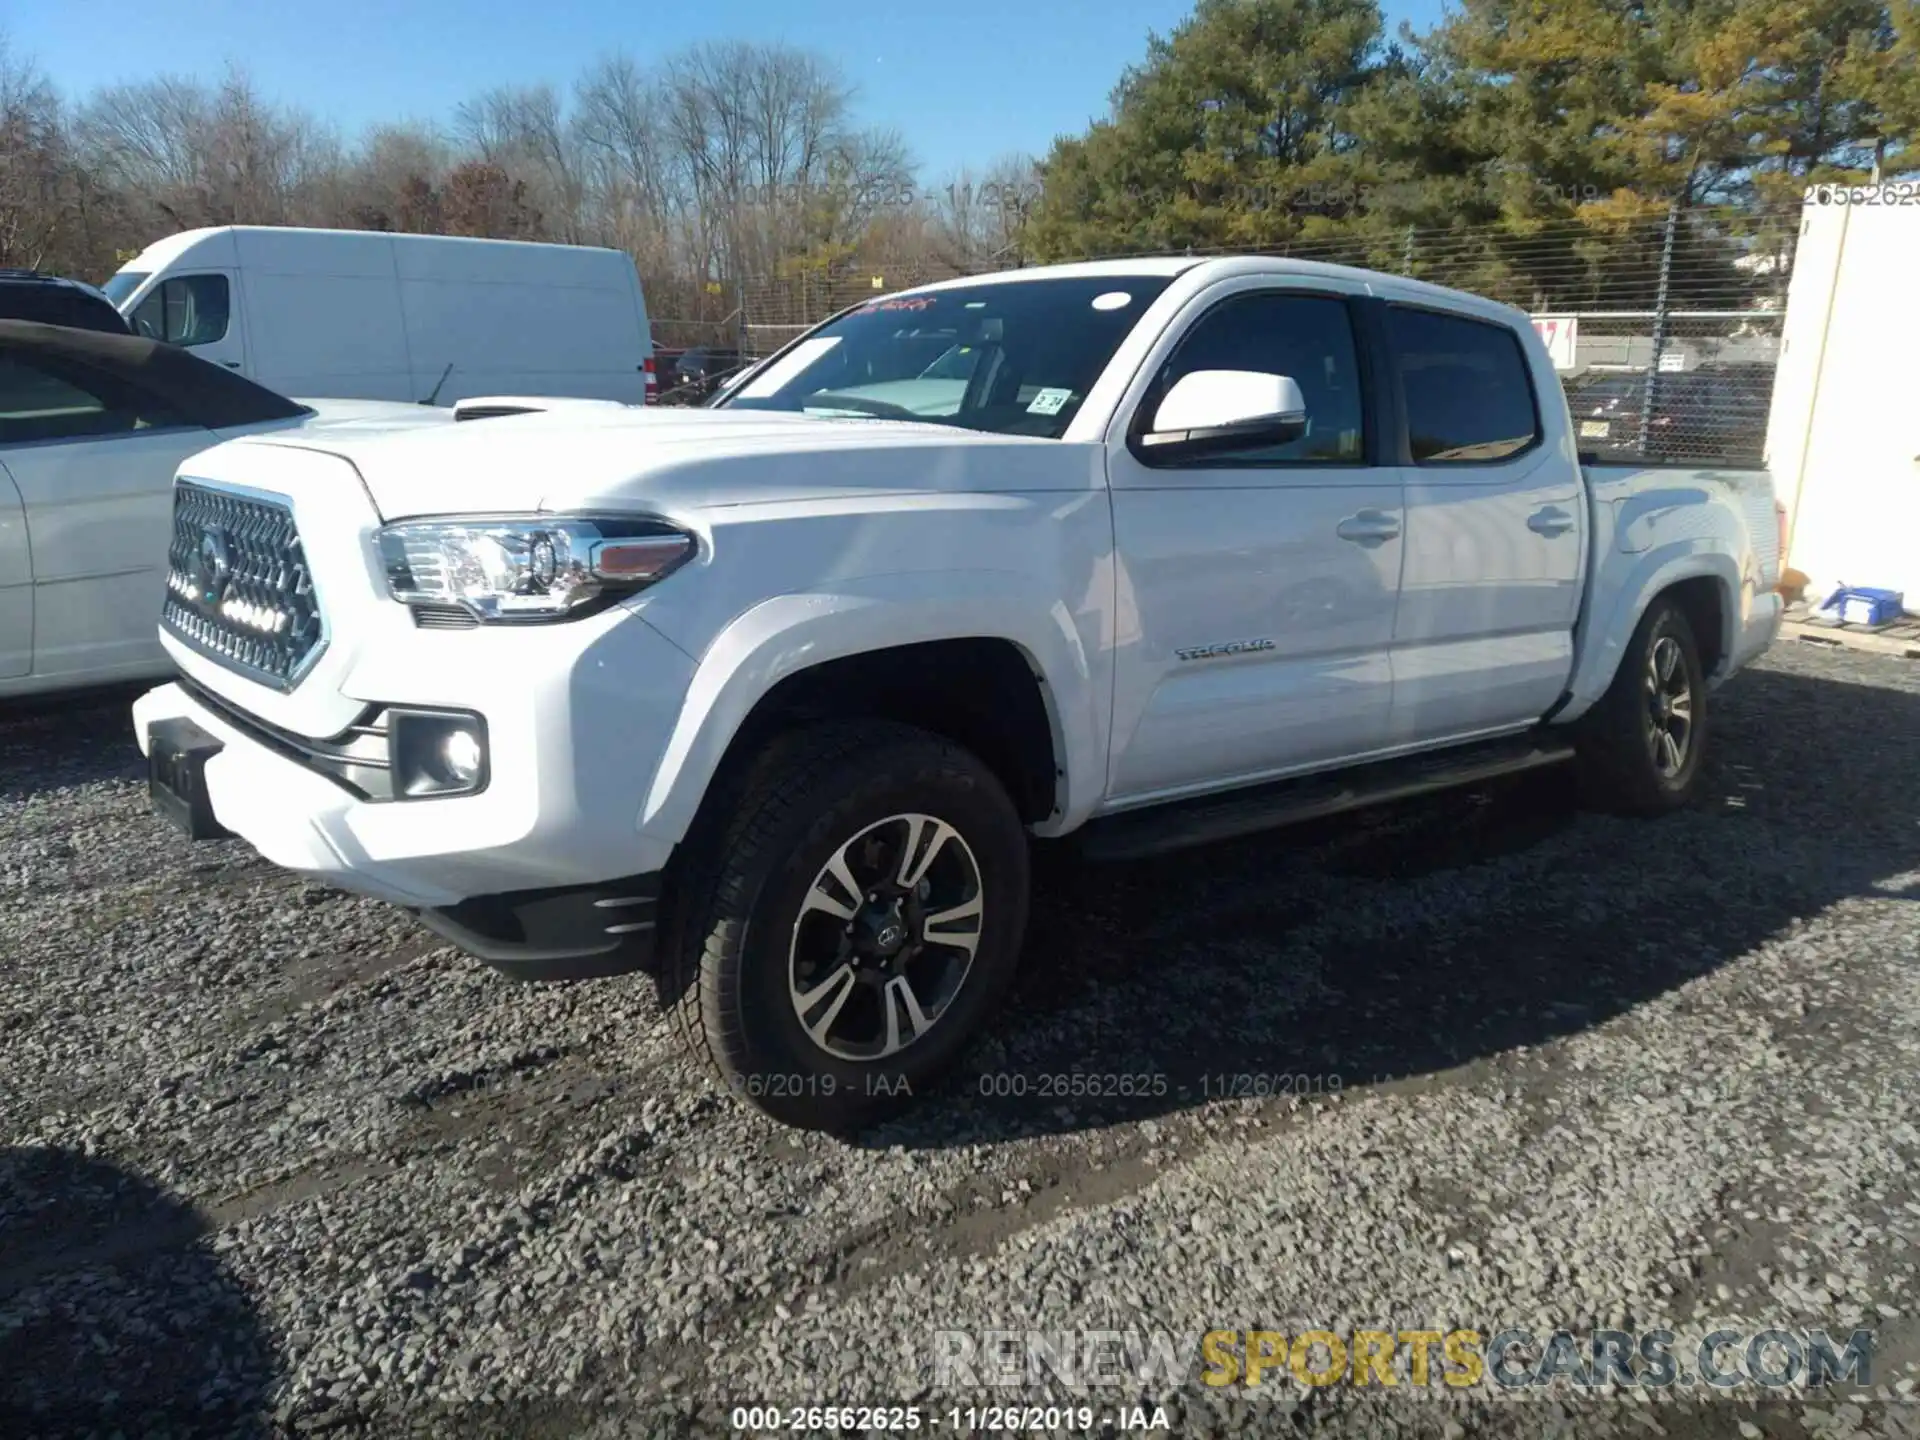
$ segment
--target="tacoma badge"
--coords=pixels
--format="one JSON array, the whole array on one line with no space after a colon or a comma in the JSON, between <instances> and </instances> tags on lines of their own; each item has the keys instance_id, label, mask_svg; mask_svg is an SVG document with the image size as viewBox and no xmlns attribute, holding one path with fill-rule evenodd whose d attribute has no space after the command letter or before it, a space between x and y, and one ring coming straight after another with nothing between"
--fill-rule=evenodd
<instances>
[{"instance_id":1,"label":"tacoma badge","mask_svg":"<svg viewBox=\"0 0 1920 1440\"><path fill-rule=\"evenodd\" d=\"M1261 638L1251 640L1219 643L1205 646L1178 648L1175 653L1180 660L1185 661L1218 658L1241 654L1273 650L1276 644L1272 639Z\"/></svg>"}]
</instances>

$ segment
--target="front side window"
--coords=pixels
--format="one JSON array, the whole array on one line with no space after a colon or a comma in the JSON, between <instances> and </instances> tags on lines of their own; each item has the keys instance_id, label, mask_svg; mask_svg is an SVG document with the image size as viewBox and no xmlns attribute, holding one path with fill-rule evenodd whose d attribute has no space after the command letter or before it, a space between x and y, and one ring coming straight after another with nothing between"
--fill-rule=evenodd
<instances>
[{"instance_id":1,"label":"front side window","mask_svg":"<svg viewBox=\"0 0 1920 1440\"><path fill-rule=\"evenodd\" d=\"M178 417L162 405L135 394L124 383L81 371L77 366L33 360L0 349L0 444L18 444L42 441L107 437L180 422Z\"/></svg>"},{"instance_id":2,"label":"front side window","mask_svg":"<svg viewBox=\"0 0 1920 1440\"><path fill-rule=\"evenodd\" d=\"M1533 389L1520 342L1507 326L1402 306L1388 306L1387 325L1404 398L1412 459L1421 464L1497 462L1529 448L1540 435Z\"/></svg>"},{"instance_id":3,"label":"front side window","mask_svg":"<svg viewBox=\"0 0 1920 1440\"><path fill-rule=\"evenodd\" d=\"M1167 277L1112 276L1101 278L1009 280L874 300L825 324L778 356L761 364L718 401L718 408L781 410L844 418L921 421L1004 434L1056 439L1062 436L1122 341L1169 282Z\"/></svg>"},{"instance_id":4,"label":"front side window","mask_svg":"<svg viewBox=\"0 0 1920 1440\"><path fill-rule=\"evenodd\" d=\"M1207 370L1243 370L1293 378L1307 403L1307 429L1298 438L1284 443L1207 454L1201 465L1322 464L1360 463L1364 455L1364 412L1357 352L1348 305L1338 297L1262 292L1232 298L1205 314L1173 352L1150 389L1143 410L1148 420L1175 382L1189 373Z\"/></svg>"},{"instance_id":5,"label":"front side window","mask_svg":"<svg viewBox=\"0 0 1920 1440\"><path fill-rule=\"evenodd\" d=\"M227 276L215 274L180 276L163 281L136 309L132 318L138 332L143 336L186 347L211 344L227 336L230 314L230 290Z\"/></svg>"}]
</instances>

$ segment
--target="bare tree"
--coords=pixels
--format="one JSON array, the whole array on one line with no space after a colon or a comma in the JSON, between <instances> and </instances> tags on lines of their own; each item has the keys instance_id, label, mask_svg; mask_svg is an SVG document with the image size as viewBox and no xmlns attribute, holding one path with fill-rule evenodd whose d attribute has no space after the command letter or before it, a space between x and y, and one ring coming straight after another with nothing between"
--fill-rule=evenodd
<instances>
[{"instance_id":1,"label":"bare tree","mask_svg":"<svg viewBox=\"0 0 1920 1440\"><path fill-rule=\"evenodd\" d=\"M942 257L959 266L977 267L989 264L1018 264L1022 257L1020 243L1028 209L1039 194L1040 182L1037 166L1032 156L1018 154L1001 157L982 170L964 166L933 192L933 233Z\"/></svg>"},{"instance_id":2,"label":"bare tree","mask_svg":"<svg viewBox=\"0 0 1920 1440\"><path fill-rule=\"evenodd\" d=\"M786 44L735 40L693 46L651 65L617 54L591 65L569 89L543 84L488 89L457 108L444 130L418 123L375 125L349 146L307 114L272 103L239 71L211 83L170 76L98 89L67 114L51 86L0 42L0 263L48 259L96 279L158 236L187 227L233 223L306 224L610 244L634 254L657 314L717 325L739 305L743 282L787 276L815 277L871 256L992 256L1006 246L1015 161L930 202L918 193L913 159L897 133L858 125L850 85L830 60Z\"/></svg>"},{"instance_id":3,"label":"bare tree","mask_svg":"<svg viewBox=\"0 0 1920 1440\"><path fill-rule=\"evenodd\" d=\"M416 123L376 126L363 137L356 153L345 161L334 176L325 208L326 223L359 228L433 234L442 228L441 187L452 164L450 145L435 129Z\"/></svg>"},{"instance_id":4,"label":"bare tree","mask_svg":"<svg viewBox=\"0 0 1920 1440\"><path fill-rule=\"evenodd\" d=\"M128 198L136 216L146 212L149 229L240 223L293 223L306 217L340 162L338 142L309 116L268 104L243 74L235 71L211 89L177 76L109 88L97 94L81 113L76 133L90 168Z\"/></svg>"},{"instance_id":5,"label":"bare tree","mask_svg":"<svg viewBox=\"0 0 1920 1440\"><path fill-rule=\"evenodd\" d=\"M539 237L543 218L529 200L526 184L495 163L479 159L462 162L449 176L439 199L446 229L453 234L505 239L530 239Z\"/></svg>"},{"instance_id":6,"label":"bare tree","mask_svg":"<svg viewBox=\"0 0 1920 1440\"><path fill-rule=\"evenodd\" d=\"M14 54L4 34L0 34L0 264L39 267L60 238L64 194L71 172L58 98L36 66Z\"/></svg>"},{"instance_id":7,"label":"bare tree","mask_svg":"<svg viewBox=\"0 0 1920 1440\"><path fill-rule=\"evenodd\" d=\"M549 84L526 87L498 87L459 105L454 120L455 139L473 156L523 184L543 215L552 238L575 244L585 239L587 186L584 161L579 142L566 119L558 93Z\"/></svg>"},{"instance_id":8,"label":"bare tree","mask_svg":"<svg viewBox=\"0 0 1920 1440\"><path fill-rule=\"evenodd\" d=\"M667 135L661 120L662 92L658 77L642 70L629 56L613 56L599 62L583 75L575 91L574 133L580 149L587 204L599 239L631 252L651 288L670 283L677 251L676 236L685 229L688 216L687 200L670 157Z\"/></svg>"},{"instance_id":9,"label":"bare tree","mask_svg":"<svg viewBox=\"0 0 1920 1440\"><path fill-rule=\"evenodd\" d=\"M208 98L203 88L185 79L165 77L153 81L112 86L98 92L80 112L76 134L91 168L117 189L158 197L190 195L204 180L205 164L200 148L208 123Z\"/></svg>"}]
</instances>

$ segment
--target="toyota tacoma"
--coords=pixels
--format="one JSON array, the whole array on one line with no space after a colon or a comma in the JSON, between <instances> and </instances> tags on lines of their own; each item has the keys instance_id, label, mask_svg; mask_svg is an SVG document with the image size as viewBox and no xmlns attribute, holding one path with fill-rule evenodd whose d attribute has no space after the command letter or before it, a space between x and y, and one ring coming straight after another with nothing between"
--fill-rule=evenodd
<instances>
[{"instance_id":1,"label":"toyota tacoma","mask_svg":"<svg viewBox=\"0 0 1920 1440\"><path fill-rule=\"evenodd\" d=\"M1005 992L1021 958L1034 847L1071 837L1090 856L1135 856L1533 767L1571 763L1595 804L1651 816L1684 805L1698 790L1715 686L1772 642L1781 618L1779 513L1764 469L1583 466L1561 384L1526 314L1482 298L1380 273L1286 260L1181 258L1038 268L874 298L812 329L692 409L577 408L375 434L255 434L199 453L178 474L162 638L178 676L136 702L154 805L197 839L238 835L279 866L395 904L500 971L546 980L654 970L697 1052L733 1091L788 1124L839 1128L883 1113L951 1065Z\"/></svg>"}]
</instances>

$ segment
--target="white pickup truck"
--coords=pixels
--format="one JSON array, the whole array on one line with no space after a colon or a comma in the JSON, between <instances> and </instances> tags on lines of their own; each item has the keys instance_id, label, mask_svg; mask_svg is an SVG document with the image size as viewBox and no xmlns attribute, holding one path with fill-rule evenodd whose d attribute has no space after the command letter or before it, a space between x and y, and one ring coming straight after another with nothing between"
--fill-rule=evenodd
<instances>
[{"instance_id":1,"label":"white pickup truck","mask_svg":"<svg viewBox=\"0 0 1920 1440\"><path fill-rule=\"evenodd\" d=\"M197 455L178 477L164 642L180 674L135 705L155 805L198 838L238 834L277 864L405 907L476 957L533 979L655 969L694 1046L733 1091L789 1124L843 1127L897 1104L953 1061L1008 987L1026 931L1031 843L1072 836L1092 855L1133 856L1525 768L1572 760L1597 803L1650 815L1685 804L1697 788L1713 685L1764 650L1779 628L1780 521L1764 471L1582 468L1559 381L1525 314L1473 296L1357 269L1250 258L1144 260L1035 269L878 298L831 319L693 410L573 410L379 434L252 436Z\"/></svg>"}]
</instances>

